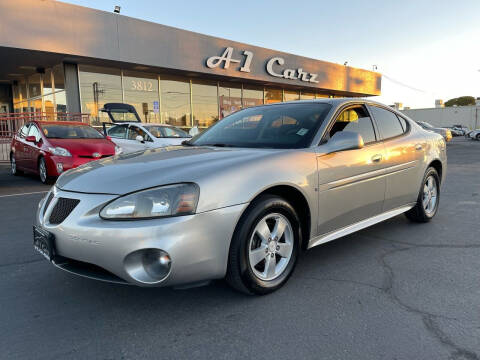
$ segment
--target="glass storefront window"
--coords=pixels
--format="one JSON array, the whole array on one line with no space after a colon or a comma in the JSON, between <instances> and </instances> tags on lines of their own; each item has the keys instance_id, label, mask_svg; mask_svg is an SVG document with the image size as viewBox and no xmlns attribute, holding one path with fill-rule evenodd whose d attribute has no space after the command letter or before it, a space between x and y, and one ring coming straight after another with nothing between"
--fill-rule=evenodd
<instances>
[{"instance_id":1,"label":"glass storefront window","mask_svg":"<svg viewBox=\"0 0 480 360\"><path fill-rule=\"evenodd\" d=\"M99 111L105 103L115 102L122 103L122 85L121 81L120 70L90 66L81 66L79 68L80 95L82 104L81 108L83 113L90 113L92 125L100 126L102 122L109 122L110 120L106 113Z\"/></svg>"},{"instance_id":2,"label":"glass storefront window","mask_svg":"<svg viewBox=\"0 0 480 360\"><path fill-rule=\"evenodd\" d=\"M303 92L301 92L300 95L300 99L303 100L308 100L315 99L315 93Z\"/></svg>"},{"instance_id":3,"label":"glass storefront window","mask_svg":"<svg viewBox=\"0 0 480 360\"><path fill-rule=\"evenodd\" d=\"M40 86L41 80L41 75L39 74L34 74L28 77L28 84L29 96L30 98L34 97L42 95L41 94L41 84Z\"/></svg>"},{"instance_id":4,"label":"glass storefront window","mask_svg":"<svg viewBox=\"0 0 480 360\"><path fill-rule=\"evenodd\" d=\"M55 114L54 99L53 94L51 94L43 97L45 112L45 116L46 116L45 120L52 121L56 120L55 119L54 112Z\"/></svg>"},{"instance_id":5,"label":"glass storefront window","mask_svg":"<svg viewBox=\"0 0 480 360\"><path fill-rule=\"evenodd\" d=\"M219 101L220 119L221 119L228 115L241 109L242 107L242 90L240 84L236 85L237 84L219 83Z\"/></svg>"},{"instance_id":6,"label":"glass storefront window","mask_svg":"<svg viewBox=\"0 0 480 360\"><path fill-rule=\"evenodd\" d=\"M160 80L161 96L161 108L162 118L165 123L180 127L191 127L190 89L190 83L188 79L179 77L161 76Z\"/></svg>"},{"instance_id":7,"label":"glass storefront window","mask_svg":"<svg viewBox=\"0 0 480 360\"><path fill-rule=\"evenodd\" d=\"M31 99L30 102L30 107L32 108L32 112L38 113L41 114L42 112L42 99L40 96L39 98Z\"/></svg>"},{"instance_id":8,"label":"glass storefront window","mask_svg":"<svg viewBox=\"0 0 480 360\"><path fill-rule=\"evenodd\" d=\"M299 91L284 90L284 100L282 101L291 101L298 100L300 99L300 95Z\"/></svg>"},{"instance_id":9,"label":"glass storefront window","mask_svg":"<svg viewBox=\"0 0 480 360\"><path fill-rule=\"evenodd\" d=\"M153 74L147 74L125 71L123 72L124 102L134 106L138 114L143 122L160 123L158 83L158 76Z\"/></svg>"},{"instance_id":10,"label":"glass storefront window","mask_svg":"<svg viewBox=\"0 0 480 360\"><path fill-rule=\"evenodd\" d=\"M283 93L282 89L266 88L265 89L265 103L268 104L272 103L281 102L283 101Z\"/></svg>"},{"instance_id":11,"label":"glass storefront window","mask_svg":"<svg viewBox=\"0 0 480 360\"><path fill-rule=\"evenodd\" d=\"M49 69L47 69L43 75L43 95L51 94L53 92L52 75L52 71Z\"/></svg>"},{"instance_id":12,"label":"glass storefront window","mask_svg":"<svg viewBox=\"0 0 480 360\"><path fill-rule=\"evenodd\" d=\"M52 71L53 73L55 91L61 90L65 89L63 64L58 65L54 66Z\"/></svg>"},{"instance_id":13,"label":"glass storefront window","mask_svg":"<svg viewBox=\"0 0 480 360\"><path fill-rule=\"evenodd\" d=\"M217 83L197 80L192 81L192 97L193 119L193 125L202 128L210 127L212 125L219 119L218 114L219 109L218 104L218 92Z\"/></svg>"},{"instance_id":14,"label":"glass storefront window","mask_svg":"<svg viewBox=\"0 0 480 360\"><path fill-rule=\"evenodd\" d=\"M263 88L261 87L248 86L244 85L243 90L242 97L242 101L243 107L250 107L254 106L261 105L264 103L263 95L264 96L263 92Z\"/></svg>"},{"instance_id":15,"label":"glass storefront window","mask_svg":"<svg viewBox=\"0 0 480 360\"><path fill-rule=\"evenodd\" d=\"M59 91L61 92L56 92L55 95L56 112L59 113L66 113L67 111L66 100L66 96L65 91Z\"/></svg>"}]
</instances>

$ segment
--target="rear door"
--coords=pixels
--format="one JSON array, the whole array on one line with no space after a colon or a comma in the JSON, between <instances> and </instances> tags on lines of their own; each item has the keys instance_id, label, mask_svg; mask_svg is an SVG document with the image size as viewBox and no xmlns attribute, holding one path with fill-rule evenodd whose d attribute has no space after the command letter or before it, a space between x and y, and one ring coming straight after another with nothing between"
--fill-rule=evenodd
<instances>
[{"instance_id":1,"label":"rear door","mask_svg":"<svg viewBox=\"0 0 480 360\"><path fill-rule=\"evenodd\" d=\"M26 136L33 136L36 138L36 142L29 142L25 141L24 152L24 163L26 169L36 171L37 169L37 161L40 148L41 144L40 145L41 136L40 131L36 124L32 123L29 128L28 135Z\"/></svg>"},{"instance_id":2,"label":"rear door","mask_svg":"<svg viewBox=\"0 0 480 360\"><path fill-rule=\"evenodd\" d=\"M17 166L18 167L24 169L25 167L25 157L26 143L25 139L28 133L30 123L28 123L21 128L18 133L15 137L15 140L13 145L14 147L15 158Z\"/></svg>"},{"instance_id":3,"label":"rear door","mask_svg":"<svg viewBox=\"0 0 480 360\"><path fill-rule=\"evenodd\" d=\"M412 135L410 131L410 125L408 121L385 107L374 105L369 105L368 107L375 121L381 137L384 143L386 154L384 161L385 169L386 186L385 199L383 211L387 211L395 209L416 201L420 187L420 181L422 176L420 166L425 152L426 144L424 139Z\"/></svg>"},{"instance_id":4,"label":"rear door","mask_svg":"<svg viewBox=\"0 0 480 360\"><path fill-rule=\"evenodd\" d=\"M322 144L317 148L318 153L317 157L319 189L319 223L318 234L323 235L382 213L385 190L385 179L382 175L383 164L385 153L383 144L379 139L377 132L365 106L361 105L354 105L343 109L334 120L328 131L326 141L337 132L342 131L358 132L362 137L365 144L363 148L325 154L322 150Z\"/></svg>"}]
</instances>

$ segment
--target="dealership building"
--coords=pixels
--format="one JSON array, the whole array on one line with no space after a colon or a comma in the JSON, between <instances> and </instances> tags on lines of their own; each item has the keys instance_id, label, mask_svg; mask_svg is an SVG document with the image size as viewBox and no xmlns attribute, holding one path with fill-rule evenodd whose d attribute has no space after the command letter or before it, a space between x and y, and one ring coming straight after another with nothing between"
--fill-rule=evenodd
<instances>
[{"instance_id":1,"label":"dealership building","mask_svg":"<svg viewBox=\"0 0 480 360\"><path fill-rule=\"evenodd\" d=\"M203 129L232 112L242 108L260 104L302 99L330 97L361 97L379 95L381 90L381 75L375 72L312 59L174 28L121 15L63 3L51 0L0 1L0 112L22 114L28 113L41 114L46 118L56 120L63 113L88 114L87 119L95 126L106 120L104 112L99 111L106 102L128 103L135 106L143 121L166 123L185 128L195 125Z\"/></svg>"}]
</instances>

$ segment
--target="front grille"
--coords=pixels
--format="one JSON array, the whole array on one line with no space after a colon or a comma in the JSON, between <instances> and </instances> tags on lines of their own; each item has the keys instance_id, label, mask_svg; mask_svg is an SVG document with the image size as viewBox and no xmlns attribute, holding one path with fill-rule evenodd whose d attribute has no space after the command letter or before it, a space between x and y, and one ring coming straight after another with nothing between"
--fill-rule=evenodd
<instances>
[{"instance_id":1,"label":"front grille","mask_svg":"<svg viewBox=\"0 0 480 360\"><path fill-rule=\"evenodd\" d=\"M54 196L53 192L52 190L49 194L47 199L44 205L43 214L44 216L45 214L45 213L48 207Z\"/></svg>"},{"instance_id":2,"label":"front grille","mask_svg":"<svg viewBox=\"0 0 480 360\"><path fill-rule=\"evenodd\" d=\"M59 224L63 222L69 215L78 204L81 201L77 199L63 198L59 198L52 211L49 220L50 224Z\"/></svg>"}]
</instances>

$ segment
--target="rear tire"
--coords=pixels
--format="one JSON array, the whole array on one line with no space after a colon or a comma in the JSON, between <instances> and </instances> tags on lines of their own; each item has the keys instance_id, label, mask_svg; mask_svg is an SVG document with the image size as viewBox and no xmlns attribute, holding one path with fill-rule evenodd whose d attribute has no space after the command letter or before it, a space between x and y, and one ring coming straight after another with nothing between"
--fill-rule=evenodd
<instances>
[{"instance_id":1,"label":"rear tire","mask_svg":"<svg viewBox=\"0 0 480 360\"><path fill-rule=\"evenodd\" d=\"M480 134L477 134L476 136L476 140L480 141Z\"/></svg>"},{"instance_id":2,"label":"rear tire","mask_svg":"<svg viewBox=\"0 0 480 360\"><path fill-rule=\"evenodd\" d=\"M434 167L429 167L426 172L423 179L422 184L417 200L416 205L411 209L405 213L406 217L412 221L424 223L429 221L437 214L440 198L440 180L437 172Z\"/></svg>"},{"instance_id":3,"label":"rear tire","mask_svg":"<svg viewBox=\"0 0 480 360\"><path fill-rule=\"evenodd\" d=\"M40 157L38 164L38 170L40 179L43 184L51 184L53 183L53 179L48 174L48 169L44 158L42 157Z\"/></svg>"},{"instance_id":4,"label":"rear tire","mask_svg":"<svg viewBox=\"0 0 480 360\"><path fill-rule=\"evenodd\" d=\"M241 218L235 230L230 247L226 279L229 285L237 290L248 294L265 295L278 289L285 284L293 272L300 252L301 236L300 222L295 210L287 201L280 197L272 195L264 195L253 201Z\"/></svg>"}]
</instances>

